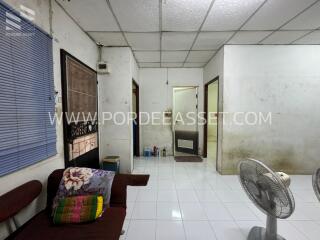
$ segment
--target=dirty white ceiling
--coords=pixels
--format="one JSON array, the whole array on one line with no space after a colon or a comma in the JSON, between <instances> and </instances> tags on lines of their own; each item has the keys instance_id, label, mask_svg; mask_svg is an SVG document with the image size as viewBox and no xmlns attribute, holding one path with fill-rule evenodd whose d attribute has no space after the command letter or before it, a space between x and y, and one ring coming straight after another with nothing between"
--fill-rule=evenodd
<instances>
[{"instance_id":1,"label":"dirty white ceiling","mask_svg":"<svg viewBox=\"0 0 320 240\"><path fill-rule=\"evenodd\" d=\"M56 0L77 23L85 31L98 43L108 46L130 46L140 67L203 67L224 44L320 44L320 0L68 0Z\"/></svg>"}]
</instances>

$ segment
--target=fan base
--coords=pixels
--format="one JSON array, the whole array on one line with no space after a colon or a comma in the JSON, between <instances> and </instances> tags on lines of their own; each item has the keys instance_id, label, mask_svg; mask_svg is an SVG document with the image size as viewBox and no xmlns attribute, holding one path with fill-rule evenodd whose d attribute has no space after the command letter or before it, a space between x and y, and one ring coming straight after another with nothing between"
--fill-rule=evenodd
<instances>
[{"instance_id":1,"label":"fan base","mask_svg":"<svg viewBox=\"0 0 320 240\"><path fill-rule=\"evenodd\" d=\"M250 232L248 236L247 240L287 240L279 235L278 235L274 238L270 237L272 238L266 236L266 229L262 227L253 227Z\"/></svg>"}]
</instances>

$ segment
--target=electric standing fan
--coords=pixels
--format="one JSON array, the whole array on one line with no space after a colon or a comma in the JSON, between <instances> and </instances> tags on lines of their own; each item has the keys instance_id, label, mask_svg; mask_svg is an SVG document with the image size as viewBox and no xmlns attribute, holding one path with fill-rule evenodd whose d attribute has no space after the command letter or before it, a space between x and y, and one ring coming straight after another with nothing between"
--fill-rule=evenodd
<instances>
[{"instance_id":1,"label":"electric standing fan","mask_svg":"<svg viewBox=\"0 0 320 240\"><path fill-rule=\"evenodd\" d=\"M267 215L267 224L266 228L258 227L253 227L249 233L248 240L286 240L277 234L277 218L282 219L288 218L293 212L295 208L295 204L293 196L290 190L289 191L290 180L289 176L281 172L275 173L263 163L257 160L250 159L239 162L239 176L241 184L248 196L257 207Z\"/></svg>"},{"instance_id":2,"label":"electric standing fan","mask_svg":"<svg viewBox=\"0 0 320 240\"><path fill-rule=\"evenodd\" d=\"M312 182L313 184L313 188L316 195L320 202L320 168L318 169L317 169L313 176Z\"/></svg>"}]
</instances>

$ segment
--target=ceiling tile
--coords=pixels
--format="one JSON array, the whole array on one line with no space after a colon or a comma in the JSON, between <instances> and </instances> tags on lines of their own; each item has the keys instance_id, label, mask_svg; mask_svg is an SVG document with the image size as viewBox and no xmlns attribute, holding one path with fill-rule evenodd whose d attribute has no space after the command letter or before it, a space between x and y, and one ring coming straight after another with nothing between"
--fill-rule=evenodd
<instances>
[{"instance_id":1,"label":"ceiling tile","mask_svg":"<svg viewBox=\"0 0 320 240\"><path fill-rule=\"evenodd\" d=\"M184 62L186 57L188 53L188 51L162 51L162 55L161 60L163 62L168 62L166 63L172 62L176 62L174 63L180 62Z\"/></svg>"},{"instance_id":2,"label":"ceiling tile","mask_svg":"<svg viewBox=\"0 0 320 240\"><path fill-rule=\"evenodd\" d=\"M75 20L85 31L120 31L116 22L105 0L83 0L71 1L57 0L57 2L63 6L63 7Z\"/></svg>"},{"instance_id":3,"label":"ceiling tile","mask_svg":"<svg viewBox=\"0 0 320 240\"><path fill-rule=\"evenodd\" d=\"M177 63L178 62L173 63L175 62L163 62L162 64L161 62L161 67L165 67L172 68L170 67L174 68L178 68L183 67L183 62Z\"/></svg>"},{"instance_id":4,"label":"ceiling tile","mask_svg":"<svg viewBox=\"0 0 320 240\"><path fill-rule=\"evenodd\" d=\"M295 42L293 43L296 44L320 44L320 30L316 30L318 31L315 31L309 34Z\"/></svg>"},{"instance_id":5,"label":"ceiling tile","mask_svg":"<svg viewBox=\"0 0 320 240\"><path fill-rule=\"evenodd\" d=\"M160 50L160 33L125 33L125 35L129 43L133 50Z\"/></svg>"},{"instance_id":6,"label":"ceiling tile","mask_svg":"<svg viewBox=\"0 0 320 240\"><path fill-rule=\"evenodd\" d=\"M294 19L282 28L282 29L291 30L305 30L318 29L320 26L320 2L319 2L307 10L296 18Z\"/></svg>"},{"instance_id":7,"label":"ceiling tile","mask_svg":"<svg viewBox=\"0 0 320 240\"><path fill-rule=\"evenodd\" d=\"M197 62L199 63L208 62L215 52L216 51L190 51L190 53L186 61L187 62Z\"/></svg>"},{"instance_id":8,"label":"ceiling tile","mask_svg":"<svg viewBox=\"0 0 320 240\"><path fill-rule=\"evenodd\" d=\"M313 3L316 0L268 0L264 6L249 20L243 28L243 30L276 30L288 21Z\"/></svg>"},{"instance_id":9,"label":"ceiling tile","mask_svg":"<svg viewBox=\"0 0 320 240\"><path fill-rule=\"evenodd\" d=\"M160 62L160 51L134 51L135 56L138 62L146 62L155 63Z\"/></svg>"},{"instance_id":10,"label":"ceiling tile","mask_svg":"<svg viewBox=\"0 0 320 240\"><path fill-rule=\"evenodd\" d=\"M237 33L236 34L228 43L229 44L257 44L263 39L272 33L272 31L241 31Z\"/></svg>"},{"instance_id":11,"label":"ceiling tile","mask_svg":"<svg viewBox=\"0 0 320 240\"><path fill-rule=\"evenodd\" d=\"M121 27L124 31L135 32L159 31L159 1L157 0L110 0L111 5L116 16L119 22Z\"/></svg>"},{"instance_id":12,"label":"ceiling tile","mask_svg":"<svg viewBox=\"0 0 320 240\"><path fill-rule=\"evenodd\" d=\"M225 31L236 30L240 28L241 26L254 12L265 0L247 0L243 1L235 0L216 0L202 29L206 31Z\"/></svg>"},{"instance_id":13,"label":"ceiling tile","mask_svg":"<svg viewBox=\"0 0 320 240\"><path fill-rule=\"evenodd\" d=\"M191 47L194 40L196 36L196 33L192 32L187 33L177 32L164 32L162 35L162 50L189 50Z\"/></svg>"},{"instance_id":14,"label":"ceiling tile","mask_svg":"<svg viewBox=\"0 0 320 240\"><path fill-rule=\"evenodd\" d=\"M163 21L162 27L164 31L197 31L202 23L211 3L211 0L201 0L199 3L199 0L165 0L162 4L162 14L163 12L162 23Z\"/></svg>"},{"instance_id":15,"label":"ceiling tile","mask_svg":"<svg viewBox=\"0 0 320 240\"><path fill-rule=\"evenodd\" d=\"M307 31L277 31L271 35L261 43L264 44L289 44L300 37L309 32Z\"/></svg>"},{"instance_id":16,"label":"ceiling tile","mask_svg":"<svg viewBox=\"0 0 320 240\"><path fill-rule=\"evenodd\" d=\"M193 50L216 50L226 42L234 33L235 32L201 32L198 37L196 41L194 47L193 45Z\"/></svg>"},{"instance_id":17,"label":"ceiling tile","mask_svg":"<svg viewBox=\"0 0 320 240\"><path fill-rule=\"evenodd\" d=\"M140 62L139 64L140 68L159 68L160 67L160 63L148 63Z\"/></svg>"},{"instance_id":18,"label":"ceiling tile","mask_svg":"<svg viewBox=\"0 0 320 240\"><path fill-rule=\"evenodd\" d=\"M94 38L94 40L98 43L102 44L105 46L127 46L127 44L121 32L89 32L89 35Z\"/></svg>"},{"instance_id":19,"label":"ceiling tile","mask_svg":"<svg viewBox=\"0 0 320 240\"><path fill-rule=\"evenodd\" d=\"M188 62L184 63L184 67L197 68L201 68L205 66L206 65L206 61L205 63L186 63Z\"/></svg>"}]
</instances>

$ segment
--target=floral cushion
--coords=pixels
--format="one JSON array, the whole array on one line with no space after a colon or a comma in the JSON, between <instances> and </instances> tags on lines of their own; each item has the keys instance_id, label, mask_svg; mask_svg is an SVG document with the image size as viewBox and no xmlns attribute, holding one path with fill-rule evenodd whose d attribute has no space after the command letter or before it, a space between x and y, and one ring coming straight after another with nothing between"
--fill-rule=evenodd
<instances>
[{"instance_id":1,"label":"floral cushion","mask_svg":"<svg viewBox=\"0 0 320 240\"><path fill-rule=\"evenodd\" d=\"M65 170L62 178L55 198L53 202L53 213L56 208L61 200L67 197L76 196L91 195L95 194L103 197L103 202L104 210L108 205L110 200L112 183L115 173L111 171L107 171L103 170L86 168L72 167Z\"/></svg>"}]
</instances>

